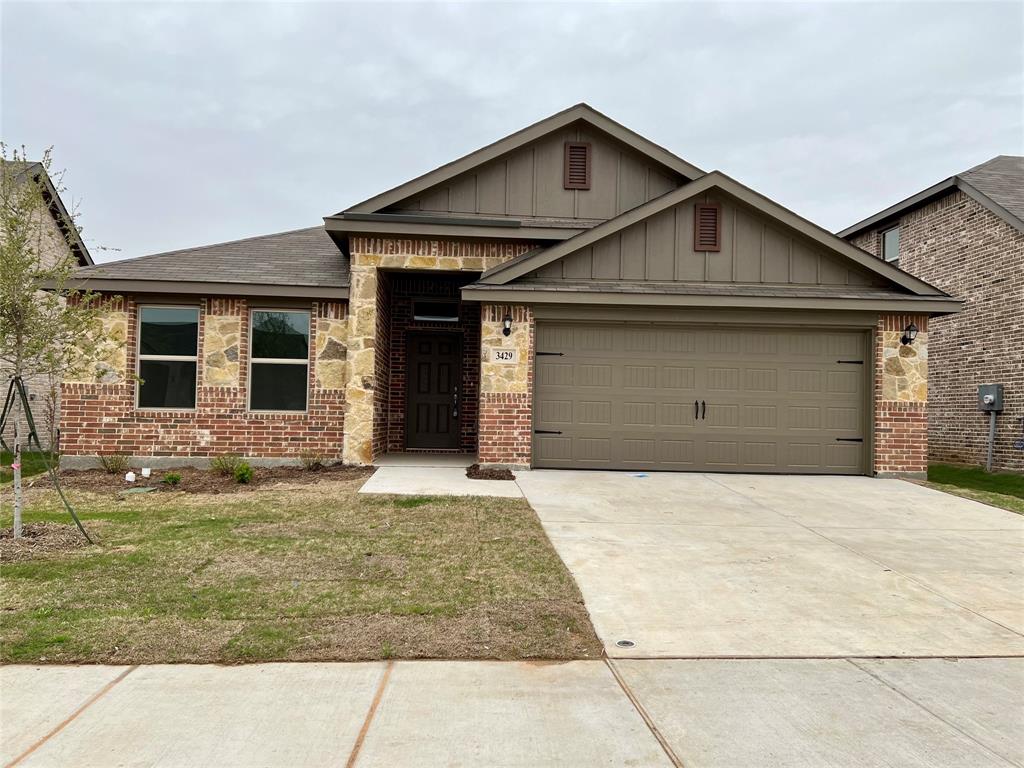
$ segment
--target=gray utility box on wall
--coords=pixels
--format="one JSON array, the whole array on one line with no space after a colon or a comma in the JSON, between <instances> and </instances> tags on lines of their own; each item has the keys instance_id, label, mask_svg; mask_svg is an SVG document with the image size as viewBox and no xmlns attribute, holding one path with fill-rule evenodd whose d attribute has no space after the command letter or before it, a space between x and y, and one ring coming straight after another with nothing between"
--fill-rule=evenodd
<instances>
[{"instance_id":1,"label":"gray utility box on wall","mask_svg":"<svg viewBox=\"0 0 1024 768\"><path fill-rule=\"evenodd\" d=\"M978 386L978 406L979 410L987 412L1001 412L1003 409L1003 384L984 384Z\"/></svg>"}]
</instances>

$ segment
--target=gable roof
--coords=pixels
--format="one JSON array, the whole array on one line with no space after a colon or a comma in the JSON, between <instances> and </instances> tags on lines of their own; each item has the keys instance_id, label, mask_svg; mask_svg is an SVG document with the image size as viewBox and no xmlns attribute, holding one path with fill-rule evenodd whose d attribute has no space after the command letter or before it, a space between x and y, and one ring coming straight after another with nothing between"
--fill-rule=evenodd
<instances>
[{"instance_id":1,"label":"gable roof","mask_svg":"<svg viewBox=\"0 0 1024 768\"><path fill-rule=\"evenodd\" d=\"M943 195L954 189L958 189L1020 231L1024 232L1024 156L1000 155L961 173L950 177L839 232L839 236L845 238L853 237L867 230L883 226Z\"/></svg>"},{"instance_id":2,"label":"gable roof","mask_svg":"<svg viewBox=\"0 0 1024 768\"><path fill-rule=\"evenodd\" d=\"M43 185L43 197L50 214L58 228L67 240L69 248L81 267L94 264L94 262L71 216L64 205L57 190L42 163L37 161L7 160L3 162L3 172L12 176L20 181L31 179Z\"/></svg>"},{"instance_id":3,"label":"gable roof","mask_svg":"<svg viewBox=\"0 0 1024 768\"><path fill-rule=\"evenodd\" d=\"M347 298L349 282L349 262L322 226L308 228L155 254L82 268L75 272L75 286L91 290L156 292L161 293L242 293L253 295Z\"/></svg>"},{"instance_id":4,"label":"gable roof","mask_svg":"<svg viewBox=\"0 0 1024 768\"><path fill-rule=\"evenodd\" d=\"M791 228L827 249L915 295L948 298L946 294L933 286L863 251L718 171L712 171L701 178L569 239L545 249L531 251L491 269L484 273L476 285L506 285L518 278L591 245L604 238L711 189L721 190L767 216Z\"/></svg>"},{"instance_id":5,"label":"gable roof","mask_svg":"<svg viewBox=\"0 0 1024 768\"><path fill-rule=\"evenodd\" d=\"M698 178L704 174L702 170L613 120L585 103L580 103L531 125L504 138L398 186L359 203L337 214L355 213L372 214L400 201L451 179L547 135L580 121L606 133L654 161L690 180Z\"/></svg>"}]
</instances>

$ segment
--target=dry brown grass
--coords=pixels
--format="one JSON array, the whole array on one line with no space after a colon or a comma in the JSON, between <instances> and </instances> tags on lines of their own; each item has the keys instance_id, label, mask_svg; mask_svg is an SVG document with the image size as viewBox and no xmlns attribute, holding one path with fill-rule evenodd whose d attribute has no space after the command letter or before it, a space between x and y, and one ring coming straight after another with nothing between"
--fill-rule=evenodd
<instances>
[{"instance_id":1,"label":"dry brown grass","mask_svg":"<svg viewBox=\"0 0 1024 768\"><path fill-rule=\"evenodd\" d=\"M417 658L569 659L600 656L601 651L575 583L552 548L532 510L524 502L502 499L361 497L355 494L363 478L325 478L316 484L282 485L229 496L162 492L125 497L73 490L72 498L98 546L42 552L25 561L3 563L4 588L0 602L0 660L7 662L104 663L211 662ZM26 521L62 525L66 519L54 492L38 487L30 490Z\"/></svg>"}]
</instances>

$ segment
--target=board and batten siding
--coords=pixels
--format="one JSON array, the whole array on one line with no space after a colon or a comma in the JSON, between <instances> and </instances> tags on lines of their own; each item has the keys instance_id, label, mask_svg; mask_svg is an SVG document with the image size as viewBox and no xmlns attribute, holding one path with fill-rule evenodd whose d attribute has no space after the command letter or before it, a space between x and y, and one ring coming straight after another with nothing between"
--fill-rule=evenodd
<instances>
[{"instance_id":1,"label":"board and batten siding","mask_svg":"<svg viewBox=\"0 0 1024 768\"><path fill-rule=\"evenodd\" d=\"M609 219L685 184L684 178L650 161L631 149L598 131L571 127L532 143L452 180L388 208L389 213L416 211L497 216L566 219L596 222ZM565 142L588 142L591 146L591 189L563 189Z\"/></svg>"},{"instance_id":2,"label":"board and batten siding","mask_svg":"<svg viewBox=\"0 0 1024 768\"><path fill-rule=\"evenodd\" d=\"M800 237L770 223L768 219L733 199L720 195L709 195L685 201L537 270L524 279L563 280L609 280L843 286L885 286L881 279L828 256ZM694 206L704 202L718 202L721 206L721 249L718 253L694 250Z\"/></svg>"}]
</instances>

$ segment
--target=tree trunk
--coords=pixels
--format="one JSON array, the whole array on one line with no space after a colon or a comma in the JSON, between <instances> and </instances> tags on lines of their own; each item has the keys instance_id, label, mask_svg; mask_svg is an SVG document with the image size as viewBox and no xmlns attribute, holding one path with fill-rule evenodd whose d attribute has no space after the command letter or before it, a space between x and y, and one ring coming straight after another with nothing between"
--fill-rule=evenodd
<instances>
[{"instance_id":1,"label":"tree trunk","mask_svg":"<svg viewBox=\"0 0 1024 768\"><path fill-rule=\"evenodd\" d=\"M22 491L21 482L22 478L21 467L21 458L20 409L16 404L14 411L14 446L12 467L13 471L14 501L13 534L15 539L22 538Z\"/></svg>"}]
</instances>

